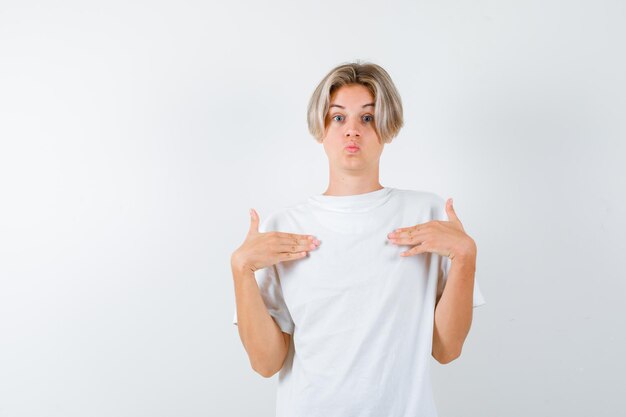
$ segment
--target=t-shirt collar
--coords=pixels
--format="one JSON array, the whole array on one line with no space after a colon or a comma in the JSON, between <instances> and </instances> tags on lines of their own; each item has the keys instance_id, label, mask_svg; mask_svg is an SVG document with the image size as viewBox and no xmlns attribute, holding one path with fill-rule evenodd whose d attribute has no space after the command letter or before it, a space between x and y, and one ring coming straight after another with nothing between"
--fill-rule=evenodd
<instances>
[{"instance_id":1,"label":"t-shirt collar","mask_svg":"<svg viewBox=\"0 0 626 417\"><path fill-rule=\"evenodd\" d=\"M383 204L389 199L392 189L389 187L384 187L374 191L358 194L351 195L333 196L319 194L308 197L308 202L318 207L334 211L349 212L357 212L368 211Z\"/></svg>"}]
</instances>

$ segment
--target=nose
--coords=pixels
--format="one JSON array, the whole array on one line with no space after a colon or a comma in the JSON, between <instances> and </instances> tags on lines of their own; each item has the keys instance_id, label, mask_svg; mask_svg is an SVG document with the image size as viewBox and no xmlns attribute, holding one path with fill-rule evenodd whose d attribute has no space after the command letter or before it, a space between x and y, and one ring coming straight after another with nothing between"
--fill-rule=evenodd
<instances>
[{"instance_id":1,"label":"nose","mask_svg":"<svg viewBox=\"0 0 626 417\"><path fill-rule=\"evenodd\" d=\"M360 137L360 131L356 122L353 122L346 125L346 129L345 134L346 137Z\"/></svg>"}]
</instances>

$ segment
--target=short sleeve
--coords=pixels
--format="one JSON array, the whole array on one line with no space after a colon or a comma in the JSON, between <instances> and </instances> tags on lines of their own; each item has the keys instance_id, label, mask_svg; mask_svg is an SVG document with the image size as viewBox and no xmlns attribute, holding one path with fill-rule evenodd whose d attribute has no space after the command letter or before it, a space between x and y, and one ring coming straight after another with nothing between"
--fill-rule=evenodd
<instances>
[{"instance_id":1,"label":"short sleeve","mask_svg":"<svg viewBox=\"0 0 626 417\"><path fill-rule=\"evenodd\" d=\"M282 290L280 279L276 265L271 266L255 271L255 278L262 298L269 313L275 320L281 330L286 333L293 334L295 326L285 301ZM259 231L264 232L268 230L277 230L273 227L275 216L268 216L259 226ZM237 310L235 305L233 320L233 324L237 326Z\"/></svg>"},{"instance_id":2,"label":"short sleeve","mask_svg":"<svg viewBox=\"0 0 626 417\"><path fill-rule=\"evenodd\" d=\"M436 300L438 302L443 293L446 284L451 263L450 259L445 256L440 256L441 260L440 262L439 275ZM473 307L476 307L485 304L486 302L482 293L479 286L478 280L475 277L474 281L473 300Z\"/></svg>"}]
</instances>

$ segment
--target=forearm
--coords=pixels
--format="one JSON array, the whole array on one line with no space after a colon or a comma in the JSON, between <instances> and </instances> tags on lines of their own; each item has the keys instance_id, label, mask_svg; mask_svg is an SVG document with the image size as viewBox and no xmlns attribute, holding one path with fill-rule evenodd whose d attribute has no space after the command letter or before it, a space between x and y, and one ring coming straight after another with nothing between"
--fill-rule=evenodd
<instances>
[{"instance_id":1,"label":"forearm","mask_svg":"<svg viewBox=\"0 0 626 417\"><path fill-rule=\"evenodd\" d=\"M434 318L433 345L433 355L440 363L447 363L460 356L463 344L469 332L472 320L474 279L475 271L475 257L470 256L466 257L458 256L452 261L444 291L435 309Z\"/></svg>"},{"instance_id":2,"label":"forearm","mask_svg":"<svg viewBox=\"0 0 626 417\"><path fill-rule=\"evenodd\" d=\"M231 263L233 275L237 313L237 324L240 337L250 360L251 365L255 371L266 377L273 375L282 366L287 353L287 348L282 331L267 310L262 298L252 270L246 269Z\"/></svg>"}]
</instances>

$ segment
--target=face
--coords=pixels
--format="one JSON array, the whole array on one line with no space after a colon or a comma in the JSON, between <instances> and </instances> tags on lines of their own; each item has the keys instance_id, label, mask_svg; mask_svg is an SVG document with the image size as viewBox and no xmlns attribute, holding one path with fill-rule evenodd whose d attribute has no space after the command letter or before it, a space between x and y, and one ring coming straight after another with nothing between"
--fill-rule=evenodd
<instances>
[{"instance_id":1,"label":"face","mask_svg":"<svg viewBox=\"0 0 626 417\"><path fill-rule=\"evenodd\" d=\"M358 84L350 84L339 88L330 96L330 105L326 119L327 130L322 143L332 168L350 171L365 171L378 169L379 159L384 147L375 131L374 118L374 98L365 86Z\"/></svg>"}]
</instances>

